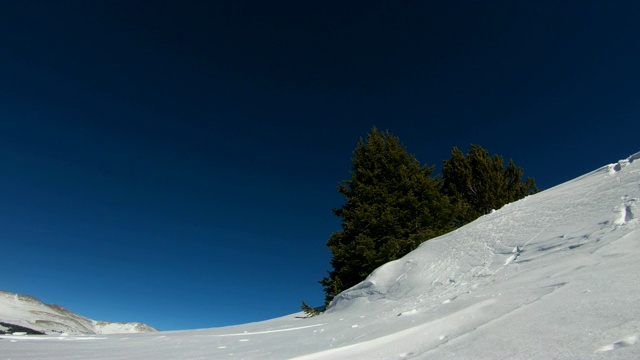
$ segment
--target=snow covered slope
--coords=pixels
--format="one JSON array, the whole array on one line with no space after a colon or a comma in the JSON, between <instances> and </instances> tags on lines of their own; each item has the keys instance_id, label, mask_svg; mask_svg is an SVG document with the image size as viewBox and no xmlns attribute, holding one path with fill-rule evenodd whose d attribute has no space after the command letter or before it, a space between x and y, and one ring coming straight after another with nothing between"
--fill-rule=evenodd
<instances>
[{"instance_id":1,"label":"snow covered slope","mask_svg":"<svg viewBox=\"0 0 640 360\"><path fill-rule=\"evenodd\" d=\"M62 342L51 336L0 336L0 359L75 359L197 359L409 359L640 359L640 157L640 153L606 166L574 180L508 205L451 233L427 242L403 258L380 267L363 282L339 295L323 315L306 319L300 313L268 321L224 328L144 334L68 337Z\"/></svg>"},{"instance_id":2,"label":"snow covered slope","mask_svg":"<svg viewBox=\"0 0 640 360\"><path fill-rule=\"evenodd\" d=\"M158 331L147 325L139 323L116 323L92 320L76 314L58 305L48 305L31 296L12 293L0 290L0 323L16 325L48 334L71 334L76 335L85 334L107 334L124 333L153 332ZM0 330L8 327L0 325Z\"/></svg>"}]
</instances>

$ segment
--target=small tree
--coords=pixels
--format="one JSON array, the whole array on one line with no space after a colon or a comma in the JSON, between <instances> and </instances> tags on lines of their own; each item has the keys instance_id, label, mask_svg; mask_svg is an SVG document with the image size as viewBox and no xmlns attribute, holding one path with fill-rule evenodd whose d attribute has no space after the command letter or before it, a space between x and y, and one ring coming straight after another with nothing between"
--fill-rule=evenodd
<instances>
[{"instance_id":1,"label":"small tree","mask_svg":"<svg viewBox=\"0 0 640 360\"><path fill-rule=\"evenodd\" d=\"M443 191L451 200L456 209L456 221L457 225L463 225L474 220L478 217L511 202L515 201L538 191L533 178L522 180L524 173L523 168L517 167L511 159L505 169L503 159L500 155L489 156L489 152L480 146L472 144L467 154L463 154L457 147L453 147L451 159L444 161L443 171Z\"/></svg>"},{"instance_id":2,"label":"small tree","mask_svg":"<svg viewBox=\"0 0 640 360\"><path fill-rule=\"evenodd\" d=\"M340 208L334 209L333 213L342 219L342 230L333 233L327 243L332 255L331 263L333 270L320 281L325 290L327 304L340 292L353 286L361 281L376 268L387 262L401 257L414 249L421 243L452 229L452 209L447 198L441 191L441 183L439 179L429 177L435 167L421 166L414 156L408 154L406 149L395 136L388 132L380 132L374 127L366 140L360 139L352 156L351 178L339 184L338 191L346 197L346 203Z\"/></svg>"},{"instance_id":3,"label":"small tree","mask_svg":"<svg viewBox=\"0 0 640 360\"><path fill-rule=\"evenodd\" d=\"M311 317L319 315L321 312L321 311L312 307L308 305L303 301L302 302L301 309L306 313L308 317Z\"/></svg>"}]
</instances>

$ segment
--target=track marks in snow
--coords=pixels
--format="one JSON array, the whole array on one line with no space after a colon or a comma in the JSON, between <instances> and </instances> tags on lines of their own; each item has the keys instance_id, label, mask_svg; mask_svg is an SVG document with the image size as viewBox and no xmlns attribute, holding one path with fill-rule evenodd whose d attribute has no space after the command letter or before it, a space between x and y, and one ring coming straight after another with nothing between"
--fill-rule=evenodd
<instances>
[{"instance_id":1,"label":"track marks in snow","mask_svg":"<svg viewBox=\"0 0 640 360\"><path fill-rule=\"evenodd\" d=\"M632 335L624 338L614 343L603 346L595 351L596 353L599 352L605 352L609 351L616 350L623 347L633 346L639 342L639 338L638 335Z\"/></svg>"},{"instance_id":2,"label":"track marks in snow","mask_svg":"<svg viewBox=\"0 0 640 360\"><path fill-rule=\"evenodd\" d=\"M403 316L414 315L418 313L418 310L414 308L414 309L402 312L397 315L398 316Z\"/></svg>"},{"instance_id":3,"label":"track marks in snow","mask_svg":"<svg viewBox=\"0 0 640 360\"><path fill-rule=\"evenodd\" d=\"M597 243L599 240L599 236L592 236L595 234L579 234L573 235L563 234L563 235L551 237L547 239L541 240L535 243L535 247L526 252L526 256L521 256L517 257L518 263L523 263L538 260L545 257L550 256L569 251L575 250L589 244ZM525 252L521 249L521 255ZM608 222L603 225L607 226Z\"/></svg>"},{"instance_id":4,"label":"track marks in snow","mask_svg":"<svg viewBox=\"0 0 640 360\"><path fill-rule=\"evenodd\" d=\"M319 323L321 324L316 324L305 326L288 328L272 330L261 331L253 332L233 333L229 334L223 334L211 335L209 336L218 337L244 336L251 335L266 334L292 331L305 329L315 327L326 325L323 323Z\"/></svg>"},{"instance_id":5,"label":"track marks in snow","mask_svg":"<svg viewBox=\"0 0 640 360\"><path fill-rule=\"evenodd\" d=\"M634 198L629 199L628 196L622 197L623 203L613 210L618 214L613 222L614 224L619 226L624 225L628 223L635 218L634 211L636 207L636 203L638 199Z\"/></svg>"},{"instance_id":6,"label":"track marks in snow","mask_svg":"<svg viewBox=\"0 0 640 360\"><path fill-rule=\"evenodd\" d=\"M475 329L480 325L490 320L483 316L484 310L489 308L498 301L494 299L488 299L483 301L471 304L445 316L425 322L419 325L368 340L354 343L344 346L319 351L293 358L297 360L332 359L390 359L419 357L426 351L437 347L447 342L450 336L455 338ZM418 335L424 342L417 344L414 339Z\"/></svg>"},{"instance_id":7,"label":"track marks in snow","mask_svg":"<svg viewBox=\"0 0 640 360\"><path fill-rule=\"evenodd\" d=\"M512 254L509 258L507 258L504 265L507 265L516 260L519 256L522 250L519 246L517 246L513 249Z\"/></svg>"}]
</instances>

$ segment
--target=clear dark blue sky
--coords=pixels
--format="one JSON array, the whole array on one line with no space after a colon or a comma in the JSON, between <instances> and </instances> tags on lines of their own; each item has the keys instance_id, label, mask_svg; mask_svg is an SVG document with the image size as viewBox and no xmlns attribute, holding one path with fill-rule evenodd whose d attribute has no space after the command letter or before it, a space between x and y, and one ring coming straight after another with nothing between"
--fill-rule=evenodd
<instances>
[{"instance_id":1,"label":"clear dark blue sky","mask_svg":"<svg viewBox=\"0 0 640 360\"><path fill-rule=\"evenodd\" d=\"M545 189L640 150L640 3L629 1L315 1L24 1L0 1L0 238L3 272L0 289L29 294L95 319L144 322L164 330L209 327L261 320L298 311L302 299L315 306L324 302L319 280L329 268L328 235L341 227L330 210L343 204L335 185L348 177L351 151L372 126L393 132L422 163L440 166L454 145L465 150L473 142L516 162Z\"/></svg>"}]
</instances>

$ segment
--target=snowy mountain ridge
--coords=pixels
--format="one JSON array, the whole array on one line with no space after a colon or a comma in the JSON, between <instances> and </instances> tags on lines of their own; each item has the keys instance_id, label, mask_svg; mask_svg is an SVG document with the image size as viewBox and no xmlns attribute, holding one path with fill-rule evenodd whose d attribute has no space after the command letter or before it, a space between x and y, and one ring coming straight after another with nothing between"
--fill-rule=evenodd
<instances>
[{"instance_id":1,"label":"snowy mountain ridge","mask_svg":"<svg viewBox=\"0 0 640 360\"><path fill-rule=\"evenodd\" d=\"M377 269L364 281L338 295L323 314L307 319L302 312L266 321L221 328L142 334L87 336L57 341L55 336L0 336L0 359L75 359L80 352L87 359L303 359L633 359L640 359L640 200L640 152L625 159L598 169L575 179L508 205L446 235L427 241L414 251Z\"/></svg>"},{"instance_id":2,"label":"snowy mountain ridge","mask_svg":"<svg viewBox=\"0 0 640 360\"><path fill-rule=\"evenodd\" d=\"M59 305L44 304L39 300L29 295L17 294L0 290L0 323L15 325L47 334L91 335L98 334L153 332L157 330L145 324L134 322L109 322L92 320L74 313ZM9 327L0 325L0 331Z\"/></svg>"}]
</instances>

